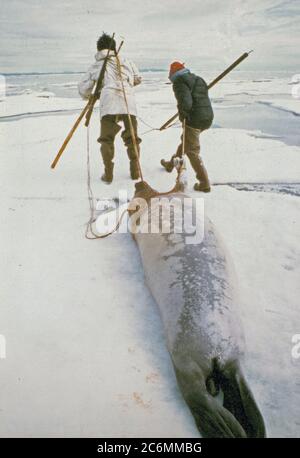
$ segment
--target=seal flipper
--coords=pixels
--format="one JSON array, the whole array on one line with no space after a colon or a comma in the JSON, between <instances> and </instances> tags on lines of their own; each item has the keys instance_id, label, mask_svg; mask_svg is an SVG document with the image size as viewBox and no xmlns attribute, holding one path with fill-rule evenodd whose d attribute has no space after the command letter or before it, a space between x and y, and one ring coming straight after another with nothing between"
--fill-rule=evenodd
<instances>
[{"instance_id":1,"label":"seal flipper","mask_svg":"<svg viewBox=\"0 0 300 458\"><path fill-rule=\"evenodd\" d=\"M246 433L241 425L231 413L209 394L201 392L197 397L196 402L188 403L196 422L197 427L204 437L215 438L247 438Z\"/></svg>"},{"instance_id":2,"label":"seal flipper","mask_svg":"<svg viewBox=\"0 0 300 458\"><path fill-rule=\"evenodd\" d=\"M252 393L243 375L240 367L237 362L230 362L220 373L219 378L224 397L224 407L232 413L242 426L249 438L262 438L266 437L265 427L263 418L255 401Z\"/></svg>"},{"instance_id":3,"label":"seal flipper","mask_svg":"<svg viewBox=\"0 0 300 458\"><path fill-rule=\"evenodd\" d=\"M212 396L215 397L219 394L220 390L219 386L216 382L216 381L213 376L210 376L206 381L206 385L208 393Z\"/></svg>"},{"instance_id":4,"label":"seal flipper","mask_svg":"<svg viewBox=\"0 0 300 458\"><path fill-rule=\"evenodd\" d=\"M207 378L206 381L206 385L208 393L214 397L218 395L220 391L220 384L218 378L218 365L217 358L212 359L212 370L210 374Z\"/></svg>"},{"instance_id":5,"label":"seal flipper","mask_svg":"<svg viewBox=\"0 0 300 458\"><path fill-rule=\"evenodd\" d=\"M217 438L247 438L246 433L241 425L231 412L224 407L215 399L211 396L207 390L204 376L199 366L195 364L191 364L189 368L181 369L175 368L176 376L184 398L190 409L194 417L197 427L204 437Z\"/></svg>"}]
</instances>

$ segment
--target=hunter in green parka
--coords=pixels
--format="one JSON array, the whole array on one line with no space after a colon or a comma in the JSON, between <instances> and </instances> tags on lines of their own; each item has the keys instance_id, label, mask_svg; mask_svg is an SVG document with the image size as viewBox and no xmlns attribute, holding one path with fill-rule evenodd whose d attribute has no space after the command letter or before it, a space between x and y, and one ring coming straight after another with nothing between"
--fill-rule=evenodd
<instances>
[{"instance_id":1,"label":"hunter in green parka","mask_svg":"<svg viewBox=\"0 0 300 458\"><path fill-rule=\"evenodd\" d=\"M208 94L208 90L206 82L200 77L192 73L187 68L176 72L173 77L174 81L173 86L174 93L177 100L177 104L180 120L186 119L186 124L191 127L203 130L208 129L212 123L214 115L210 100Z\"/></svg>"},{"instance_id":2,"label":"hunter in green parka","mask_svg":"<svg viewBox=\"0 0 300 458\"><path fill-rule=\"evenodd\" d=\"M180 62L175 61L170 66L169 78L173 84L173 89L177 102L179 117L185 131L185 144L183 149L183 134L181 137L181 142L176 152L169 161L162 159L161 164L167 172L171 172L174 167L174 158L181 158L183 154L183 150L188 157L195 172L198 181L194 186L195 190L203 192L210 192L210 184L207 172L200 154L200 133L207 129L211 126L214 116L208 93L208 88L204 79L192 73Z\"/></svg>"}]
</instances>

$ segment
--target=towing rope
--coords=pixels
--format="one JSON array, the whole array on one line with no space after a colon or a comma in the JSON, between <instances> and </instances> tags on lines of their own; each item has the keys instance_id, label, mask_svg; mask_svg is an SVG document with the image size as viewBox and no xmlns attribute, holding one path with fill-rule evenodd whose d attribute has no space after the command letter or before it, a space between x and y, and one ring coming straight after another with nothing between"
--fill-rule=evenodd
<instances>
[{"instance_id":1,"label":"towing rope","mask_svg":"<svg viewBox=\"0 0 300 458\"><path fill-rule=\"evenodd\" d=\"M139 149L137 143L136 137L132 122L131 115L129 109L124 83L122 75L122 71L120 62L119 57L116 53L115 56L117 63L117 67L121 84L124 100L126 107L127 113L130 129L131 136L133 144L138 167L141 180L144 181L143 179L143 175L140 163L139 154Z\"/></svg>"},{"instance_id":2,"label":"towing rope","mask_svg":"<svg viewBox=\"0 0 300 458\"><path fill-rule=\"evenodd\" d=\"M137 119L146 126L150 128L139 135L143 136L151 132L156 131L161 132L160 128L154 127L149 124L141 118L142 117L137 116ZM177 119L176 121L172 123L165 129L164 130L174 127L179 125L179 121Z\"/></svg>"},{"instance_id":3,"label":"towing rope","mask_svg":"<svg viewBox=\"0 0 300 458\"><path fill-rule=\"evenodd\" d=\"M89 205L90 217L86 225L85 238L89 240L94 240L106 238L118 230L125 214L129 212L129 204L127 207L120 215L116 225L110 232L103 234L96 234L93 229L93 224L95 221L95 215L94 196L91 184L90 157L90 150L89 127L88 125L87 130L87 190ZM130 131L136 157L141 181L144 181L139 155L139 150L128 104L127 97L123 80L121 66L119 58L117 54L115 54L119 76L120 80L129 123ZM177 175L175 187L166 192L156 192L154 196L162 196L170 194L173 192L179 182L180 176L185 167L182 159L180 165L176 167ZM183 127L182 142L182 148L181 159L185 154L185 119L182 126ZM153 131L159 131L159 128L155 128L138 117L146 126L151 129L140 135L144 135ZM176 121L168 127L174 126L179 121Z\"/></svg>"},{"instance_id":4,"label":"towing rope","mask_svg":"<svg viewBox=\"0 0 300 458\"><path fill-rule=\"evenodd\" d=\"M122 212L118 220L116 225L110 232L102 234L96 234L93 229L93 224L95 220L94 194L91 185L90 159L90 152L89 129L89 125L87 128L87 189L89 205L90 213L90 217L86 225L85 238L89 240L93 240L105 238L112 234L118 230L125 215L128 211L127 207L123 212Z\"/></svg>"}]
</instances>

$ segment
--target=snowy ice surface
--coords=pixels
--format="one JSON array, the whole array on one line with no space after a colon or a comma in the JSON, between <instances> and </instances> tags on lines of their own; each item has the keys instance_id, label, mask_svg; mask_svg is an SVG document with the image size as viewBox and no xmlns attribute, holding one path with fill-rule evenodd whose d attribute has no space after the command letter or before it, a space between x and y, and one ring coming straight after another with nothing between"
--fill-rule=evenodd
<instances>
[{"instance_id":1,"label":"snowy ice surface","mask_svg":"<svg viewBox=\"0 0 300 458\"><path fill-rule=\"evenodd\" d=\"M64 114L59 116L35 117L0 123L1 145L1 294L0 333L6 337L7 357L0 360L0 436L182 437L199 437L194 421L179 392L166 346L158 310L145 284L139 253L130 234L116 234L104 240L89 241L84 238L85 223L89 217L86 189L86 128L81 125L54 171L49 166L77 115ZM206 211L215 224L234 260L242 300L240 308L248 350L245 362L246 375L264 416L269 437L300 437L300 359L292 359L292 335L300 333L299 288L300 253L299 240L300 199L295 196L270 192L247 192L220 185L214 187L212 193L204 196ZM213 182L299 183L300 149L273 139L257 138L250 131L234 129L211 129L202 135L202 154ZM143 136L142 163L145 179L161 191L170 189L174 182L174 174L167 174L159 167L159 160L172 154L178 142L181 129L174 127L162 133L154 131ZM98 144L99 122L98 113L93 116L90 131L92 186L96 198L116 197L120 189L127 190L130 198L135 187L129 179L128 161L120 137L116 143L115 181L107 187L98 179L102 171ZM141 117L157 127L174 112L173 96L167 84L160 89L154 84L138 90ZM40 97L26 95L5 98L5 114L10 114L81 108L85 104L79 100ZM189 193L195 197L201 196L192 191L194 176L189 166ZM149 129L140 122L140 132Z\"/></svg>"},{"instance_id":2,"label":"snowy ice surface","mask_svg":"<svg viewBox=\"0 0 300 458\"><path fill-rule=\"evenodd\" d=\"M30 92L16 96L10 96L3 99L0 103L0 117L10 117L18 115L27 115L33 113L47 113L55 111L61 111L77 109L83 109L85 103L80 98L76 99L70 98L62 98L54 97L53 93L46 91L41 92Z\"/></svg>"}]
</instances>

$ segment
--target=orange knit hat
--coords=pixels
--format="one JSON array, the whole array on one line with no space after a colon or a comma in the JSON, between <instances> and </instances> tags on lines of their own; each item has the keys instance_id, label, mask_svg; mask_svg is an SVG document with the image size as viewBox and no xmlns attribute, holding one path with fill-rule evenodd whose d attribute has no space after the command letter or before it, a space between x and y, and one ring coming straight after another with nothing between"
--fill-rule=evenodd
<instances>
[{"instance_id":1,"label":"orange knit hat","mask_svg":"<svg viewBox=\"0 0 300 458\"><path fill-rule=\"evenodd\" d=\"M182 63L178 61L175 61L170 64L169 76L170 76L176 72L180 70L185 68L184 63Z\"/></svg>"}]
</instances>

